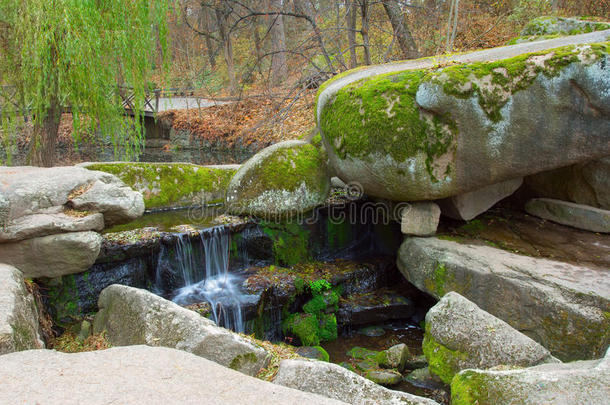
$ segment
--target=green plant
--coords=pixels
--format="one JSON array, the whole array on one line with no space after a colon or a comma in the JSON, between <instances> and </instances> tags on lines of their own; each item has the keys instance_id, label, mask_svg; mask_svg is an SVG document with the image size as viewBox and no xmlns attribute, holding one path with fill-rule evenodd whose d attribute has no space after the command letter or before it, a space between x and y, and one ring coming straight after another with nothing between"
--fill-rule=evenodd
<instances>
[{"instance_id":1,"label":"green plant","mask_svg":"<svg viewBox=\"0 0 610 405\"><path fill-rule=\"evenodd\" d=\"M331 285L327 280L323 279L318 279L320 280L316 280L309 283L309 286L313 294L314 295L318 295L322 293L322 292L331 288Z\"/></svg>"}]
</instances>

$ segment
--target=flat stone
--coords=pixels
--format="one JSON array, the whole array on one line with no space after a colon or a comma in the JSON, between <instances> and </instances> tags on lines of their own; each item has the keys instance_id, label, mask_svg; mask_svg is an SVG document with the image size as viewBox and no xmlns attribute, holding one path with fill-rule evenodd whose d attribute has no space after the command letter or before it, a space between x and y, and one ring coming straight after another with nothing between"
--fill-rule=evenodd
<instances>
[{"instance_id":1,"label":"flat stone","mask_svg":"<svg viewBox=\"0 0 610 405\"><path fill-rule=\"evenodd\" d=\"M455 219L468 221L485 212L498 202L514 193L523 183L523 178L517 178L494 184L469 192L450 197L438 202L444 215Z\"/></svg>"},{"instance_id":2,"label":"flat stone","mask_svg":"<svg viewBox=\"0 0 610 405\"><path fill-rule=\"evenodd\" d=\"M33 350L0 356L0 404L70 404L86 402L91 405L106 405L112 403L131 405L149 404L192 405L204 403L212 405L233 404L315 404L328 405L345 403L337 400L280 386L245 375L184 351L166 348L143 346L116 347L105 350L70 354L47 350Z\"/></svg>"},{"instance_id":3,"label":"flat stone","mask_svg":"<svg viewBox=\"0 0 610 405\"><path fill-rule=\"evenodd\" d=\"M429 370L440 377L448 385L456 373L467 368L477 368L486 369L500 365L522 367L559 362L542 346L513 328L505 322L482 310L473 303L455 292L449 292L433 307L429 311L426 316L426 330L422 347L430 365Z\"/></svg>"},{"instance_id":4,"label":"flat stone","mask_svg":"<svg viewBox=\"0 0 610 405\"><path fill-rule=\"evenodd\" d=\"M456 404L466 403L484 405L503 405L516 404L531 405L548 404L569 405L576 404L599 405L607 405L610 394L610 357L608 353L602 360L580 361L561 364L546 364L523 369L499 369L485 370L473 369L465 370L456 375L451 384L451 403Z\"/></svg>"},{"instance_id":5,"label":"flat stone","mask_svg":"<svg viewBox=\"0 0 610 405\"><path fill-rule=\"evenodd\" d=\"M350 325L354 326L363 325L377 324L393 320L406 319L412 316L415 311L415 306L411 300L396 293L376 290L368 293L352 294L342 299L339 304L339 308L337 312L337 320L340 325Z\"/></svg>"},{"instance_id":6,"label":"flat stone","mask_svg":"<svg viewBox=\"0 0 610 405\"><path fill-rule=\"evenodd\" d=\"M60 213L48 214L36 214L24 216L11 221L3 230L0 226L0 243L5 242L13 242L36 237L68 232L72 232L87 231L91 230L100 231L104 228L104 216L100 213L94 213L81 217L76 217Z\"/></svg>"},{"instance_id":7,"label":"flat stone","mask_svg":"<svg viewBox=\"0 0 610 405\"><path fill-rule=\"evenodd\" d=\"M397 384L401 382L402 376L399 372L391 370L370 370L365 373L365 378L366 378L378 384L385 386L392 386Z\"/></svg>"},{"instance_id":8,"label":"flat stone","mask_svg":"<svg viewBox=\"0 0 610 405\"><path fill-rule=\"evenodd\" d=\"M438 205L432 202L422 202L418 203L412 203L407 207L404 208L401 213L401 230L403 234L409 235L426 236L435 234L439 223L441 211Z\"/></svg>"},{"instance_id":9,"label":"flat stone","mask_svg":"<svg viewBox=\"0 0 610 405\"><path fill-rule=\"evenodd\" d=\"M398 391L389 390L336 364L316 361L298 360L282 360L279 370L274 382L276 384L298 389L302 391L313 393L354 404L423 405L432 405L438 403L433 400Z\"/></svg>"},{"instance_id":10,"label":"flat stone","mask_svg":"<svg viewBox=\"0 0 610 405\"><path fill-rule=\"evenodd\" d=\"M249 375L255 375L269 363L269 354L262 348L238 334L218 326L212 321L174 303L145 290L119 285L111 285L102 291L98 300L99 311L95 317L94 326L95 334L105 330L109 341L114 346L121 346L145 344L153 346L160 346L180 349L208 359Z\"/></svg>"},{"instance_id":11,"label":"flat stone","mask_svg":"<svg viewBox=\"0 0 610 405\"><path fill-rule=\"evenodd\" d=\"M22 350L37 349L43 348L44 344L41 339L40 329L37 310L34 298L26 289L22 273L12 266L4 264L0 264L0 355Z\"/></svg>"},{"instance_id":12,"label":"flat stone","mask_svg":"<svg viewBox=\"0 0 610 405\"><path fill-rule=\"evenodd\" d=\"M593 232L610 233L610 210L606 210L569 202L552 199L542 198L528 200L525 209L529 214L558 223Z\"/></svg>"},{"instance_id":13,"label":"flat stone","mask_svg":"<svg viewBox=\"0 0 610 405\"><path fill-rule=\"evenodd\" d=\"M93 265L100 251L102 238L97 232L87 231L85 232L73 232L50 235L9 243L0 243L0 256L3 262L10 264L20 269L27 278L45 277L52 278L70 274L83 272Z\"/></svg>"},{"instance_id":14,"label":"flat stone","mask_svg":"<svg viewBox=\"0 0 610 405\"><path fill-rule=\"evenodd\" d=\"M589 268L546 259L528 257L485 246L466 244L435 238L408 238L403 243L398 254L398 265L405 278L421 290L440 299L448 292L454 291L465 297L482 309L501 319L550 350L553 355L564 361L601 357L610 344L610 319L607 315L610 311L610 281L607 268Z\"/></svg>"}]
</instances>

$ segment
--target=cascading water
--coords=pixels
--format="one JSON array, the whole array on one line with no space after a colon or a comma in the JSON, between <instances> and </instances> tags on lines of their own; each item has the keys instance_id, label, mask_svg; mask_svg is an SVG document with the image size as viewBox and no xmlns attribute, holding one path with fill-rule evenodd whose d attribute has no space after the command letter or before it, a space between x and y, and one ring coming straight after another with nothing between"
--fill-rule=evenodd
<instances>
[{"instance_id":1,"label":"cascading water","mask_svg":"<svg viewBox=\"0 0 610 405\"><path fill-rule=\"evenodd\" d=\"M241 280L237 275L229 272L229 251L230 233L227 227L216 227L205 231L200 236L203 253L202 262L195 262L196 256L193 251L193 242L185 238L179 238L175 248L176 258L180 263L180 268L186 285L176 291L173 301L181 305L186 305L206 301L211 304L212 314L212 319L219 325L238 332L245 332L245 326L243 310L244 305L250 301L251 297L242 293L239 288Z\"/></svg>"}]
</instances>

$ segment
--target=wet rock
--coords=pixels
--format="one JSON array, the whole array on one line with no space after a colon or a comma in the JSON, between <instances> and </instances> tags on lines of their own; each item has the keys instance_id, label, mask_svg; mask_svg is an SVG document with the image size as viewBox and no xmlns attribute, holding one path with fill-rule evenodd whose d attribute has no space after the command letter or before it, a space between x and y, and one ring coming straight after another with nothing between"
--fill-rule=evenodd
<instances>
[{"instance_id":1,"label":"wet rock","mask_svg":"<svg viewBox=\"0 0 610 405\"><path fill-rule=\"evenodd\" d=\"M505 322L482 310L473 303L455 292L449 292L426 314L426 332L422 346L429 363L429 370L449 385L454 375L467 368L477 368L486 369L501 365L517 367L526 367L544 363L560 362L550 355L549 351L528 337L520 333Z\"/></svg>"},{"instance_id":2,"label":"wet rock","mask_svg":"<svg viewBox=\"0 0 610 405\"><path fill-rule=\"evenodd\" d=\"M303 357L315 360L325 361L328 362L329 360L329 355L326 350L319 346L303 346L296 348L295 353Z\"/></svg>"},{"instance_id":3,"label":"wet rock","mask_svg":"<svg viewBox=\"0 0 610 405\"><path fill-rule=\"evenodd\" d=\"M96 334L106 329L108 339L113 346L119 346L143 344L175 348L195 354L249 375L255 375L269 363L269 355L265 350L241 336L226 329L218 327L215 323L187 309L144 290L118 285L112 285L103 290L99 297L98 303L99 311L95 317L94 328Z\"/></svg>"},{"instance_id":4,"label":"wet rock","mask_svg":"<svg viewBox=\"0 0 610 405\"><path fill-rule=\"evenodd\" d=\"M434 238L410 238L403 242L398 255L398 265L404 276L417 287L439 299L450 291L454 291L472 301L480 308L501 319L550 350L553 355L564 361L600 357L610 344L610 320L606 315L610 310L610 286L606 269L576 266L561 262L524 256L485 246L458 243Z\"/></svg>"},{"instance_id":5,"label":"wet rock","mask_svg":"<svg viewBox=\"0 0 610 405\"><path fill-rule=\"evenodd\" d=\"M376 351L357 346L352 348L346 353L347 356L352 358L355 359L364 359L375 358L375 356L379 353Z\"/></svg>"},{"instance_id":6,"label":"wet rock","mask_svg":"<svg viewBox=\"0 0 610 405\"><path fill-rule=\"evenodd\" d=\"M406 375L404 378L404 380L417 387L433 390L438 389L443 389L447 387L436 375L431 373L428 367L424 367L415 370Z\"/></svg>"},{"instance_id":7,"label":"wet rock","mask_svg":"<svg viewBox=\"0 0 610 405\"><path fill-rule=\"evenodd\" d=\"M559 200L542 198L537 198L528 201L524 209L530 214L558 223L593 232L610 233L610 210L606 210Z\"/></svg>"},{"instance_id":8,"label":"wet rock","mask_svg":"<svg viewBox=\"0 0 610 405\"><path fill-rule=\"evenodd\" d=\"M416 201L440 199L470 192L486 186L556 168L603 157L610 154L610 134L607 130L610 113L610 80L607 75L608 53L604 44L609 34L605 31L597 32L425 60L414 60L353 70L326 83L317 96L317 121L332 169L343 181L360 183L366 194L395 201ZM520 70L510 69L519 60ZM473 72L470 76L462 74L466 70Z\"/></svg>"},{"instance_id":9,"label":"wet rock","mask_svg":"<svg viewBox=\"0 0 610 405\"><path fill-rule=\"evenodd\" d=\"M227 208L232 214L249 214L263 217L271 215L284 216L300 213L304 213L325 202L330 188L330 180L326 164L326 157L323 151L315 146L302 141L286 141L271 146L261 151L245 163L236 173L228 187L226 200Z\"/></svg>"},{"instance_id":10,"label":"wet rock","mask_svg":"<svg viewBox=\"0 0 610 405\"><path fill-rule=\"evenodd\" d=\"M74 232L50 235L28 239L16 242L0 244L0 256L3 262L10 264L18 268L23 272L25 277L33 278L40 277L55 277L82 272L89 268L95 261L99 253L103 238L96 232L88 231L86 232Z\"/></svg>"},{"instance_id":11,"label":"wet rock","mask_svg":"<svg viewBox=\"0 0 610 405\"><path fill-rule=\"evenodd\" d=\"M189 404L198 403L248 405L253 404L266 404L275 405L300 404L340 405L346 403L283 387L244 375L205 359L183 351L166 348L143 346L115 347L105 350L70 354L47 350L35 350L0 356L0 404L28 403L69 404L85 402L90 405L106 405L113 402L128 405L155 404Z\"/></svg>"},{"instance_id":12,"label":"wet rock","mask_svg":"<svg viewBox=\"0 0 610 405\"><path fill-rule=\"evenodd\" d=\"M402 344L395 345L381 352L377 357L380 366L384 368L392 368L396 369L401 372L405 369L407 361L412 357L409 349L407 345L400 343Z\"/></svg>"},{"instance_id":13,"label":"wet rock","mask_svg":"<svg viewBox=\"0 0 610 405\"><path fill-rule=\"evenodd\" d=\"M543 172L528 176L525 181L529 189L534 192L536 196L574 202L575 203L610 210L610 156L601 159L588 161L583 163Z\"/></svg>"},{"instance_id":14,"label":"wet rock","mask_svg":"<svg viewBox=\"0 0 610 405\"><path fill-rule=\"evenodd\" d=\"M358 333L368 337L377 337L382 336L385 334L385 330L381 327L374 326L370 326L368 327L362 328L358 330Z\"/></svg>"},{"instance_id":15,"label":"wet rock","mask_svg":"<svg viewBox=\"0 0 610 405\"><path fill-rule=\"evenodd\" d=\"M409 299L391 291L379 290L366 293L353 294L341 299L337 316L338 323L342 325L359 326L357 325L377 324L392 320L406 319L412 316L414 312L414 303ZM364 328L359 331L369 333L374 332L371 328ZM380 330L374 333L382 333L374 336L379 336L383 335L383 328L376 328Z\"/></svg>"},{"instance_id":16,"label":"wet rock","mask_svg":"<svg viewBox=\"0 0 610 405\"><path fill-rule=\"evenodd\" d=\"M435 234L437 229L440 217L441 211L438 205L432 202L423 202L419 203L411 203L401 211L401 229L402 233L407 235L426 236Z\"/></svg>"},{"instance_id":17,"label":"wet rock","mask_svg":"<svg viewBox=\"0 0 610 405\"><path fill-rule=\"evenodd\" d=\"M501 200L513 194L523 183L523 178L517 178L494 184L469 192L450 197L439 202L443 215L456 219L469 221L488 210L495 204Z\"/></svg>"},{"instance_id":18,"label":"wet rock","mask_svg":"<svg viewBox=\"0 0 610 405\"><path fill-rule=\"evenodd\" d=\"M391 370L383 370L370 370L365 373L365 378L366 378L378 384L385 386L392 386L397 384L401 382L402 376L399 372Z\"/></svg>"},{"instance_id":19,"label":"wet rock","mask_svg":"<svg viewBox=\"0 0 610 405\"><path fill-rule=\"evenodd\" d=\"M427 368L428 364L428 362L425 356L426 355L421 355L417 356L414 356L409 358L405 363L405 368L408 369L413 370Z\"/></svg>"},{"instance_id":20,"label":"wet rock","mask_svg":"<svg viewBox=\"0 0 610 405\"><path fill-rule=\"evenodd\" d=\"M297 389L302 391L314 393L331 398L341 400L351 404L366 404L381 403L390 405L395 404L411 405L420 404L432 405L437 403L432 400L403 392L389 390L362 377L338 365L330 363L304 360L283 360L280 364L279 371L273 383Z\"/></svg>"},{"instance_id":21,"label":"wet rock","mask_svg":"<svg viewBox=\"0 0 610 405\"><path fill-rule=\"evenodd\" d=\"M9 265L4 264L0 264L0 355L18 351L43 348L44 344L41 339L40 327L38 320L38 314L34 298L27 290L24 281L23 274L17 269Z\"/></svg>"},{"instance_id":22,"label":"wet rock","mask_svg":"<svg viewBox=\"0 0 610 405\"><path fill-rule=\"evenodd\" d=\"M534 405L543 404L574 404L603 405L608 403L610 372L610 356L607 352L605 357L599 360L582 361L560 364L546 364L523 369L500 368L489 370L483 370L473 369L465 370L456 375L451 384L451 404L505 405L512 404Z\"/></svg>"}]
</instances>

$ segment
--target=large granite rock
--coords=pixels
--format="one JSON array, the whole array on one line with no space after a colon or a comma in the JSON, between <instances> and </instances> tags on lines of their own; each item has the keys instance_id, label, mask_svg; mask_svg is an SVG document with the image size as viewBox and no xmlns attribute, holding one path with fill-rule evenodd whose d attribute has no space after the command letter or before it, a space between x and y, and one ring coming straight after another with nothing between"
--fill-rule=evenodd
<instances>
[{"instance_id":1,"label":"large granite rock","mask_svg":"<svg viewBox=\"0 0 610 405\"><path fill-rule=\"evenodd\" d=\"M456 375L452 382L451 387L452 394L451 401L453 405L477 404L482 405L507 405L511 404L534 405L545 404L568 405L576 404L599 405L606 405L610 396L610 356L608 352L602 360L583 361L561 364L546 364L524 369L510 370L465 370Z\"/></svg>"},{"instance_id":2,"label":"large granite rock","mask_svg":"<svg viewBox=\"0 0 610 405\"><path fill-rule=\"evenodd\" d=\"M157 404L195 405L204 403L212 405L237 404L273 404L277 405L302 404L341 405L346 403L280 386L244 375L192 354L168 348L141 346L117 347L105 350L70 354L47 350L34 350L0 356L0 404L76 404L105 405L113 403L126 405Z\"/></svg>"},{"instance_id":3,"label":"large granite rock","mask_svg":"<svg viewBox=\"0 0 610 405\"><path fill-rule=\"evenodd\" d=\"M532 215L558 223L576 228L595 232L610 233L610 210L601 209L588 206L559 200L543 198L536 198L528 201L525 206L526 212Z\"/></svg>"},{"instance_id":4,"label":"large granite rock","mask_svg":"<svg viewBox=\"0 0 610 405\"><path fill-rule=\"evenodd\" d=\"M306 212L325 202L330 188L330 179L326 163L326 155L322 148L302 141L287 141L276 144L264 149L247 161L237 172L228 187L226 201L228 210L235 214L247 214L261 216L277 215L282 216Z\"/></svg>"},{"instance_id":5,"label":"large granite rock","mask_svg":"<svg viewBox=\"0 0 610 405\"><path fill-rule=\"evenodd\" d=\"M606 269L577 266L551 260L523 256L486 246L465 244L434 238L407 238L401 246L398 255L398 266L404 276L418 288L440 299L448 292L455 291L544 346L555 356L564 361L596 358L602 355L610 344L610 280Z\"/></svg>"},{"instance_id":6,"label":"large granite rock","mask_svg":"<svg viewBox=\"0 0 610 405\"><path fill-rule=\"evenodd\" d=\"M523 178L517 178L490 185L477 190L447 198L438 202L444 215L455 219L468 221L485 212L498 202L514 193L523 183Z\"/></svg>"},{"instance_id":7,"label":"large granite rock","mask_svg":"<svg viewBox=\"0 0 610 405\"><path fill-rule=\"evenodd\" d=\"M241 165L217 165L203 166L185 163L147 162L113 162L95 163L89 162L79 164L79 166L115 175L129 186L143 195L145 205L147 209L169 208L195 206L218 203L223 201L230 181Z\"/></svg>"},{"instance_id":8,"label":"large granite rock","mask_svg":"<svg viewBox=\"0 0 610 405\"><path fill-rule=\"evenodd\" d=\"M505 322L482 310L472 302L454 292L449 292L426 314L426 330L422 347L429 362L429 369L446 383L450 384L453 376L461 370L469 368L487 369L499 365L526 367L544 363L555 363L559 362L542 346L513 328Z\"/></svg>"},{"instance_id":9,"label":"large granite rock","mask_svg":"<svg viewBox=\"0 0 610 405\"><path fill-rule=\"evenodd\" d=\"M23 272L25 277L35 278L40 277L46 277L51 278L71 274L83 272L93 265L100 251L103 237L96 232L87 231L63 233L33 238L11 243L0 243L0 257L2 261L18 268Z\"/></svg>"},{"instance_id":10,"label":"large granite rock","mask_svg":"<svg viewBox=\"0 0 610 405\"><path fill-rule=\"evenodd\" d=\"M265 350L240 335L218 326L212 321L195 312L182 307L145 290L119 285L111 285L101 292L98 302L99 311L95 317L94 330L97 334L105 329L110 343L115 346L121 346L142 344L175 348L195 354L249 375L255 375L269 363L269 355Z\"/></svg>"},{"instance_id":11,"label":"large granite rock","mask_svg":"<svg viewBox=\"0 0 610 405\"><path fill-rule=\"evenodd\" d=\"M526 177L525 182L529 189L539 197L558 199L603 209L610 210L610 157L603 158L539 173Z\"/></svg>"},{"instance_id":12,"label":"large granite rock","mask_svg":"<svg viewBox=\"0 0 610 405\"><path fill-rule=\"evenodd\" d=\"M23 350L44 348L44 345L40 336L38 314L33 296L26 289L22 273L14 267L4 264L0 264L0 355Z\"/></svg>"},{"instance_id":13,"label":"large granite rock","mask_svg":"<svg viewBox=\"0 0 610 405\"><path fill-rule=\"evenodd\" d=\"M76 232L93 230L100 231L104 228L104 216L100 213L94 213L81 217L70 216L63 213L54 213L52 214L42 213L21 217L11 221L10 226L5 227L4 231L0 232L0 243L20 241L26 239L66 232Z\"/></svg>"},{"instance_id":14,"label":"large granite rock","mask_svg":"<svg viewBox=\"0 0 610 405\"><path fill-rule=\"evenodd\" d=\"M129 221L142 215L144 211L144 204L141 194L132 190L116 177L111 174L89 170L79 167L66 166L49 168L27 167L0 167L0 192L9 202L8 228L12 221L22 217L38 214L54 214L62 212L69 208L80 210L89 213L99 212L103 214L106 225ZM53 233L66 232L59 225Z\"/></svg>"},{"instance_id":15,"label":"large granite rock","mask_svg":"<svg viewBox=\"0 0 610 405\"><path fill-rule=\"evenodd\" d=\"M408 201L440 199L473 191L489 185L559 167L602 157L610 153L610 82L607 39L610 31L596 32L474 52L357 69L338 76L323 85L317 99L317 119L332 169L345 182L360 182L366 194L397 201Z\"/></svg>"},{"instance_id":16,"label":"large granite rock","mask_svg":"<svg viewBox=\"0 0 610 405\"><path fill-rule=\"evenodd\" d=\"M303 391L317 394L356 405L365 404L385 404L432 405L437 403L433 400L398 391L389 390L336 364L324 362L303 360L282 360L277 375L274 380L275 384L297 389Z\"/></svg>"}]
</instances>

